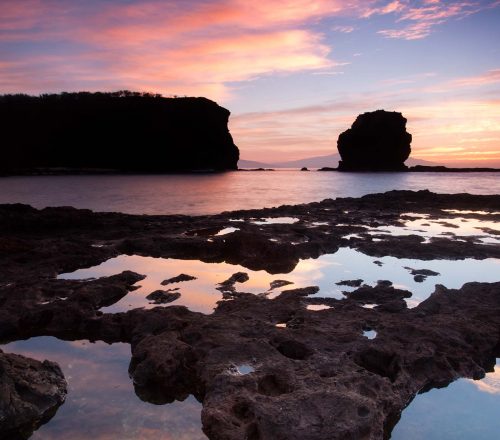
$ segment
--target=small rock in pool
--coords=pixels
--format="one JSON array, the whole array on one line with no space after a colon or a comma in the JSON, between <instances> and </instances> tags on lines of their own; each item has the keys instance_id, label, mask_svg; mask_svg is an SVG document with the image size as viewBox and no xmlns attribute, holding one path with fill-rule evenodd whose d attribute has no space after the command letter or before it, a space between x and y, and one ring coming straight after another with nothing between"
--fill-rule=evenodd
<instances>
[{"instance_id":1,"label":"small rock in pool","mask_svg":"<svg viewBox=\"0 0 500 440\"><path fill-rule=\"evenodd\" d=\"M361 286L361 285L363 281L362 279L358 279L354 280L343 280L336 283L336 285L342 286L357 287Z\"/></svg>"},{"instance_id":2,"label":"small rock in pool","mask_svg":"<svg viewBox=\"0 0 500 440\"><path fill-rule=\"evenodd\" d=\"M273 290L273 289L282 287L288 285L292 284L294 283L286 280L274 280L270 282L270 289L268 290Z\"/></svg>"},{"instance_id":3,"label":"small rock in pool","mask_svg":"<svg viewBox=\"0 0 500 440\"><path fill-rule=\"evenodd\" d=\"M180 298L181 294L176 288L171 290L157 290L146 296L146 298L156 304L164 304L172 302Z\"/></svg>"},{"instance_id":4,"label":"small rock in pool","mask_svg":"<svg viewBox=\"0 0 500 440\"><path fill-rule=\"evenodd\" d=\"M404 267L405 269L409 271L411 275L414 275L414 281L419 283L425 281L428 276L438 276L441 274L440 273L427 269L414 269L410 267Z\"/></svg>"},{"instance_id":5,"label":"small rock in pool","mask_svg":"<svg viewBox=\"0 0 500 440\"><path fill-rule=\"evenodd\" d=\"M167 279L161 282L161 285L166 285L174 283L189 281L197 279L196 278L196 277L184 274L181 274L177 276L172 278Z\"/></svg>"},{"instance_id":6,"label":"small rock in pool","mask_svg":"<svg viewBox=\"0 0 500 440\"><path fill-rule=\"evenodd\" d=\"M231 277L224 281L220 283L219 284L220 287L215 288L222 292L230 293L234 293L235 291L235 286L234 288L235 283L243 283L249 280L249 277L247 273L243 272L236 272L238 273L234 273Z\"/></svg>"}]
</instances>

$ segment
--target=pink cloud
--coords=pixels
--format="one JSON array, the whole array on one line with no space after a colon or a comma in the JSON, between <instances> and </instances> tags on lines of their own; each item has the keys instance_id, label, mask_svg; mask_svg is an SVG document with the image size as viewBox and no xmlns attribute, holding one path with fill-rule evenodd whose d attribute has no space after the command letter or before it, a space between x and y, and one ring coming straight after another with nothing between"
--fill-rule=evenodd
<instances>
[{"instance_id":1,"label":"pink cloud","mask_svg":"<svg viewBox=\"0 0 500 440\"><path fill-rule=\"evenodd\" d=\"M402 27L380 30L378 33L386 37L410 40L422 39L430 35L435 27L451 19L460 19L476 13L482 10L498 6L499 2L460 1L456 2L446 2L438 0L423 0L420 4L417 2L409 3L393 2L398 3L397 7L392 8L389 12L397 12L399 16L397 21L405 23ZM374 13L386 13L383 8L374 11Z\"/></svg>"},{"instance_id":2,"label":"pink cloud","mask_svg":"<svg viewBox=\"0 0 500 440\"><path fill-rule=\"evenodd\" d=\"M59 71L60 85L72 89L84 87L91 90L109 82L114 84L113 88L126 87L137 89L144 88L162 93L191 94L209 94L214 99L225 99L231 90L228 83L247 80L271 73L289 73L330 68L338 64L331 59L329 47L323 43L323 35L301 25L322 17L345 13L354 9L359 1L321 0L279 0L269 3L232 0L192 3L152 0L125 4L108 2L99 4L71 3L58 0L28 0L30 13L26 14L19 1L5 0L5 18L0 21L0 29L5 31L0 37L0 41L29 40L52 42L67 41L78 45L73 53L64 52L53 62L24 64L20 58L13 57L13 61L20 62L1 67L0 90L7 92L19 90L45 91ZM92 75L92 70L100 74L100 81Z\"/></svg>"}]
</instances>

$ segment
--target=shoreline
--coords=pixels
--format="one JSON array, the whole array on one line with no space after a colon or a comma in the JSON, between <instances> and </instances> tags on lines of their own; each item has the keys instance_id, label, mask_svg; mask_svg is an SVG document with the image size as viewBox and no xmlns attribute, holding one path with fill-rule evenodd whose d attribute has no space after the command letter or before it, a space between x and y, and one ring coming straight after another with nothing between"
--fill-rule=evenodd
<instances>
[{"instance_id":1,"label":"shoreline","mask_svg":"<svg viewBox=\"0 0 500 440\"><path fill-rule=\"evenodd\" d=\"M0 205L0 256L2 279L0 286L0 340L7 342L46 334L68 340L83 339L131 343L132 356L130 368L137 396L146 401L165 403L193 393L203 404L203 429L209 438L239 439L254 434L266 439L279 434L291 439L307 438L318 439L365 435L372 439L385 439L405 406L422 388L440 386L461 377L479 378L492 368L500 342L500 283L469 283L456 290L442 286L418 306L409 309L404 301L412 294L385 281L373 286L360 286L341 299L317 297L318 287L289 288L273 299L245 292L245 282L227 280L224 297L212 314L201 314L176 305L105 314L100 309L126 296L145 275L129 272L92 280L58 280L54 275L96 265L122 254L237 264L253 271L264 270L282 280L302 260L332 253L349 246L375 259L384 255L422 260L500 258L500 244L484 244L475 237L447 235L428 241L416 235L373 234L373 229L400 227L416 213L434 221L451 222L458 216L472 221L477 218L500 224L500 195L437 194L426 191L394 191L355 198L342 198L299 205L234 211L211 215L133 215L117 213L100 213L68 207L36 209L20 204ZM290 223L260 225L254 221L282 217L298 219ZM229 366L250 364L254 371L235 375ZM309 420L321 419L329 422L299 425L295 422L305 416ZM362 338L363 330L377 330L376 339ZM217 235L232 224L238 229L223 235ZM310 310L307 305L326 305L325 310ZM495 230L484 228L483 234L498 234ZM374 309L362 306L375 303Z\"/></svg>"},{"instance_id":2,"label":"shoreline","mask_svg":"<svg viewBox=\"0 0 500 440\"><path fill-rule=\"evenodd\" d=\"M165 172L149 171L121 171L110 169L56 169L52 168L17 171L12 173L0 172L0 178L5 177L56 176L71 176L76 175L80 176L105 175L185 175L220 174L232 172L251 172L274 171L305 171L332 172L359 174L374 173L378 174L385 173L420 173L424 172L435 173L470 173L477 172L481 173L494 172L500 172L500 168L489 168L485 167L473 168L460 168L440 166L422 166L418 165L402 170L341 170L329 167L315 168L241 168L233 170L214 170L210 169L202 170L184 170Z\"/></svg>"}]
</instances>

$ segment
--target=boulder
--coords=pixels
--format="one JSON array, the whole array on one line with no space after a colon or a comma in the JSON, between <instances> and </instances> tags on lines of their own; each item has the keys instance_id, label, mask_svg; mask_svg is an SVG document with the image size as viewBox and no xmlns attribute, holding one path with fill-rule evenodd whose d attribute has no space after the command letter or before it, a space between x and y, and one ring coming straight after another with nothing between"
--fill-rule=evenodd
<instances>
[{"instance_id":1,"label":"boulder","mask_svg":"<svg viewBox=\"0 0 500 440\"><path fill-rule=\"evenodd\" d=\"M67 385L62 372L57 364L46 360L42 362L19 355L3 353L0 349L0 438L27 439L41 425L45 423L54 416L59 406L64 402L67 392Z\"/></svg>"},{"instance_id":2,"label":"boulder","mask_svg":"<svg viewBox=\"0 0 500 440\"><path fill-rule=\"evenodd\" d=\"M379 110L359 115L349 129L340 134L337 142L338 150L342 159L339 163L339 171L396 171L407 170L404 162L409 156L411 151L410 144L413 137L406 130L406 120L401 113Z\"/></svg>"}]
</instances>

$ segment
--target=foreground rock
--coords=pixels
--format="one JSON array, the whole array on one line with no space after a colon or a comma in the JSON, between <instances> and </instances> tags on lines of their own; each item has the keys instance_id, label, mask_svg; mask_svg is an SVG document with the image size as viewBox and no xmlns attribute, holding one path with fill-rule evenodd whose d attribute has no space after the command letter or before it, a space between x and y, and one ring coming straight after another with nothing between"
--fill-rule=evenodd
<instances>
[{"instance_id":1,"label":"foreground rock","mask_svg":"<svg viewBox=\"0 0 500 440\"><path fill-rule=\"evenodd\" d=\"M67 385L62 372L57 364L46 360L41 362L18 355L3 353L0 349L0 433L2 439L26 439L30 437L34 430L51 419L65 399L67 391Z\"/></svg>"},{"instance_id":2,"label":"foreground rock","mask_svg":"<svg viewBox=\"0 0 500 440\"><path fill-rule=\"evenodd\" d=\"M156 304L164 304L172 302L180 298L181 294L177 289L171 289L167 290L157 290L146 296L146 298Z\"/></svg>"},{"instance_id":3,"label":"foreground rock","mask_svg":"<svg viewBox=\"0 0 500 440\"><path fill-rule=\"evenodd\" d=\"M349 129L340 134L337 144L338 150L342 159L339 163L338 171L399 171L407 169L404 163L409 156L411 150L410 146L412 135L406 132L406 120L401 113L378 110L359 115Z\"/></svg>"},{"instance_id":4,"label":"foreground rock","mask_svg":"<svg viewBox=\"0 0 500 440\"><path fill-rule=\"evenodd\" d=\"M21 95L0 96L0 120L4 145L10 146L3 149L0 173L9 174L63 173L80 172L172 172L202 170L236 170L239 154L228 129L229 111L206 98L164 98L160 96L123 91L114 93L69 93L36 97Z\"/></svg>"},{"instance_id":5,"label":"foreground rock","mask_svg":"<svg viewBox=\"0 0 500 440\"><path fill-rule=\"evenodd\" d=\"M144 275L128 272L94 280L61 280L54 275L94 265L123 253L147 256L239 264L246 268L284 274L292 270L300 259L314 258L347 245L373 256L394 256L432 260L438 258L500 258L500 246L447 236L424 243L422 237L381 235L374 242L370 229L385 226L403 226L408 213L423 215L428 219L451 219L457 215L448 210L480 211L487 214L459 214L466 217L500 222L500 196L443 195L403 191L349 199L327 200L320 203L227 213L214 216L133 216L121 214L102 214L68 208L35 209L22 205L0 205L0 340L4 342L46 334L65 339L131 343L130 372L137 395L142 399L157 404L181 400L193 393L203 404L203 429L210 439L380 439L387 438L399 415L418 391L444 385L460 377L479 378L492 369L500 349L500 283L469 283L454 291L441 286L422 304L409 310L405 304L412 292L394 287L388 279L373 287L362 285L341 300L317 297L318 286L286 290L274 299L244 292L248 273L236 272L219 286L230 300L220 302L212 315L191 312L181 305L134 310L124 313L103 313L100 309L124 297ZM257 225L251 219L283 216L299 218L297 223ZM220 236L216 235L236 218L239 230ZM368 328L377 332L373 340L362 336ZM275 288L285 286L286 276L275 279ZM355 288L359 280L344 280ZM307 306L329 306L319 310Z\"/></svg>"}]
</instances>

